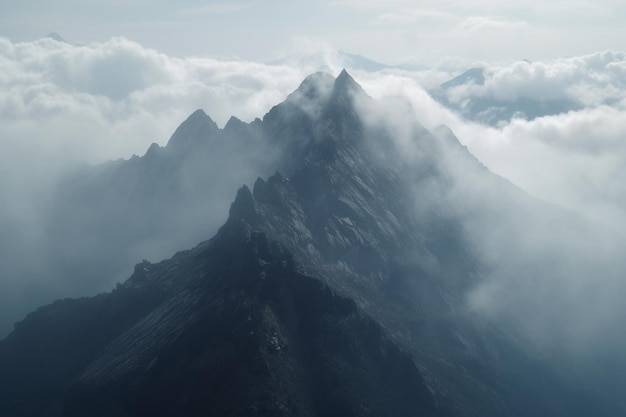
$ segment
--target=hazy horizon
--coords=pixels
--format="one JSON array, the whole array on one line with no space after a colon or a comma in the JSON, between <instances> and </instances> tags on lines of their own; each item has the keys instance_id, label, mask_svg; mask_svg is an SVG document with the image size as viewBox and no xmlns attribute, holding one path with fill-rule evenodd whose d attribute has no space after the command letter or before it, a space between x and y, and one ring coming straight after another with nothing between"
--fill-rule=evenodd
<instances>
[{"instance_id":1,"label":"hazy horizon","mask_svg":"<svg viewBox=\"0 0 626 417\"><path fill-rule=\"evenodd\" d=\"M329 45L337 49L367 56L371 59L392 64L415 62L430 66L451 60L478 61L541 60L588 54L603 50L626 50L626 29L623 24L626 14L626 5L616 0L565 2L543 2L534 0L521 3L484 0L433 2L398 0L386 2L343 0L312 2L289 2L276 0L260 3L239 0L230 2L185 0L180 2L134 0L123 2L112 0L83 3L68 0L52 3L41 0L25 3L6 3L0 6L0 35L18 42L31 41L55 31L73 42L82 43L105 42L112 37L121 36L179 58L194 56L210 56L222 59L265 61L301 48L302 39L314 44Z\"/></svg>"}]
</instances>

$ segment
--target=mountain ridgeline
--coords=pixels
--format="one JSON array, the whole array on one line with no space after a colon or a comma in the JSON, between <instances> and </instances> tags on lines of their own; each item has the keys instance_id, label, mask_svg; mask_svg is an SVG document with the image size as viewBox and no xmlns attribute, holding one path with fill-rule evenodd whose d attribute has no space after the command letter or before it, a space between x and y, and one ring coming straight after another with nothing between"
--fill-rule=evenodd
<instances>
[{"instance_id":1,"label":"mountain ridgeline","mask_svg":"<svg viewBox=\"0 0 626 417\"><path fill-rule=\"evenodd\" d=\"M562 267L556 236L583 237L586 229L577 216L536 200L481 165L445 126L430 133L417 122L409 105L399 100L373 101L344 70L337 78L320 72L310 76L281 104L250 124L232 118L222 130L200 109L191 115L176 131L165 148L153 144L143 157L86 168L63 184L64 202L51 215L54 235L74 239L72 250L50 256L55 265L79 279L98 279L117 274L128 260L152 249L176 251L206 237L218 221L223 224L212 238L161 262L139 262L131 276L112 291L88 298L58 300L27 315L0 344L0 414L10 416L466 416L614 416L626 413L618 388L623 362L614 362L615 374L597 374L592 367L584 378L562 371L571 361L559 362L524 330L524 315L514 312L492 320L473 302L476 289L515 268L518 279L543 279ZM551 230L525 261L509 254L523 247L525 240L516 235L522 230ZM98 240L84 241L85 230L97 233ZM233 202L221 218L225 195ZM557 326L560 315L543 317Z\"/></svg>"}]
</instances>

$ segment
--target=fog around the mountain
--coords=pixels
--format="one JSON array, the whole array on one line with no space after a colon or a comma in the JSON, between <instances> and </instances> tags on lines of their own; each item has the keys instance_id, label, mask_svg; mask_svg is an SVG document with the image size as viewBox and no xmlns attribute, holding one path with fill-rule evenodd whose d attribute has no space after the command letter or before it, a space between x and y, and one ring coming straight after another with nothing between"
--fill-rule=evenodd
<instances>
[{"instance_id":1,"label":"fog around the mountain","mask_svg":"<svg viewBox=\"0 0 626 417\"><path fill-rule=\"evenodd\" d=\"M592 228L581 222L578 230L567 230L572 219L553 219L553 223L535 222L531 210L525 218L498 218L476 211L481 204L477 196L505 209L519 209L507 196L490 194L478 174L451 155L449 166L462 180L449 190L447 210L460 216L475 250L491 268L484 273L486 278L468 294L468 309L487 316L521 320L538 343L550 347L568 346L575 351L593 350L593 341L616 342L620 333L615 330L624 312L620 298L624 288L619 243L626 232L626 150L623 133L626 129L626 61L621 53L603 53L591 56L536 63L482 64L493 79L481 88L469 85L458 91L466 101L489 93L511 98L521 94L540 99L546 94L577 99L584 106L581 110L529 120L515 119L495 127L466 120L432 99L425 90L451 79L468 68L453 68L417 71L388 68L374 72L347 69L371 97L379 99L401 96L410 103L419 121L429 130L445 123L484 165L537 197L596 222ZM0 334L9 330L11 323L38 305L58 297L88 295L110 288L121 277L75 289L72 280L51 283L47 271L45 214L57 198L56 178L71 166L82 161L93 163L144 153L153 141L163 146L178 125L196 108L203 108L222 128L232 114L247 122L262 116L274 105L285 99L309 73L321 68L336 76L343 64L331 50L300 66L296 57L278 65L199 58L175 59L122 38L78 47L49 39L19 44L0 38L0 109L0 192L0 249ZM390 99L386 118L394 125L408 160L418 155L402 127L408 107ZM208 239L226 217L227 209L236 192L220 191L203 227ZM223 163L218 174L239 178L245 166ZM158 261L164 248L147 248L141 258ZM513 236L514 247L502 247ZM52 242L62 248L68 242Z\"/></svg>"},{"instance_id":2,"label":"fog around the mountain","mask_svg":"<svg viewBox=\"0 0 626 417\"><path fill-rule=\"evenodd\" d=\"M626 312L621 299L626 287L623 273L626 269L626 263L621 254L626 238L624 231L624 206L617 195L612 200L612 212L601 212L597 196L587 205L580 203L556 205L550 198L540 199L518 188L519 192L508 192L518 187L501 187L509 179L488 175L472 161L464 157L465 152L455 145L454 132L444 127L432 127L435 117L426 126L438 138L443 150L444 171L449 173L452 182L416 186L415 208L419 213L439 212L459 220L472 251L484 264L481 281L467 294L468 308L489 318L511 320L523 327L532 344L573 354L599 349L612 350L626 342L622 333L607 330L618 327ZM382 115L379 110L371 112L367 103L362 106L364 119L386 123L405 159L416 166L424 162L423 145L413 139L417 129L407 108L407 100L386 100ZM584 120L591 124L590 113L604 119L605 130L598 128L597 133L605 140L618 142L617 133L620 125L619 110L604 108L560 116L560 123L572 123L571 127L552 128L560 137L553 142L566 141L567 133L572 141L583 140L581 135L575 135L576 126ZM507 144L508 152L525 148L512 141L516 138L508 133L517 126L511 125L501 131L456 120L442 112L438 116L457 129L456 135L472 149L481 136L465 141L464 136L491 131L493 136L482 135L486 143L478 145L478 149L492 145L496 131L507 143L499 145L502 152ZM574 167L561 167L570 152L582 153L575 143L558 143L565 155L548 159L551 154L543 155L542 163L552 162L552 175L570 174ZM538 126L525 122L532 136L526 152L519 155L519 164L527 163L532 170L530 149L542 139ZM425 112L414 99L412 109L420 121L430 120ZM602 164L602 157L597 154L597 165L579 165L579 176L588 170L597 170ZM615 160L624 159L624 152L619 150L615 149ZM596 192L606 196L607 190L598 185ZM547 124L558 118L553 117L540 121ZM608 123L611 116L615 117L613 124ZM543 167L544 172L550 172L550 167ZM559 180L567 183L568 178L564 177ZM435 195L444 197L440 202ZM410 97L420 97L417 92Z\"/></svg>"}]
</instances>

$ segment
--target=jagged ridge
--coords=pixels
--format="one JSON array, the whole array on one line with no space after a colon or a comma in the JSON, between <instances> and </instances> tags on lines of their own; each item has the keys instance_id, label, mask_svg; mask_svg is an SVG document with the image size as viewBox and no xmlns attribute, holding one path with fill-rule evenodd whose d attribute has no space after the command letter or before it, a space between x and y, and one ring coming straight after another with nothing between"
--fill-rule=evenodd
<instances>
[{"instance_id":1,"label":"jagged ridge","mask_svg":"<svg viewBox=\"0 0 626 417\"><path fill-rule=\"evenodd\" d=\"M362 119L358 106L372 102L345 71L331 82L327 76L315 75L261 120L248 125L232 120L224 130L215 129L199 111L192 117L217 136L210 140L178 142L193 150L184 154L207 157L197 148L217 151L230 131L232 141L264 140L269 149L280 150L271 167L282 172L239 189L227 221L213 239L159 264L141 263L131 278L113 292L92 300L61 302L34 312L0 346L0 385L4 387L0 411L30 415L74 416L153 415L333 415L532 416L612 415L593 394L576 392L506 332L475 319L462 309L464 292L483 268L466 240L456 212L447 208L446 192L456 178L445 158L452 147L464 177L488 175L489 191L508 196L524 206L529 198L489 173L446 131L439 140L412 121L411 138L419 150L418 165L402 156L386 126ZM176 178L191 159L174 159L167 146L150 162L147 154L142 160L145 166L167 168L168 178ZM54 347L33 364L31 356L54 340ZM414 196L428 197L421 212L415 213ZM488 215L497 214L497 208L480 206ZM238 130L253 136L238 138Z\"/></svg>"}]
</instances>

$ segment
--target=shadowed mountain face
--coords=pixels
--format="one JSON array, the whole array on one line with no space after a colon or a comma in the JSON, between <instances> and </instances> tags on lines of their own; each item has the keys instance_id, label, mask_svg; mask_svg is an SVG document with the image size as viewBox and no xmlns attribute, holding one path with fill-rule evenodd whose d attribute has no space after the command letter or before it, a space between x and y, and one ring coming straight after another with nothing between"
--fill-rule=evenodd
<instances>
[{"instance_id":1,"label":"shadowed mountain face","mask_svg":"<svg viewBox=\"0 0 626 417\"><path fill-rule=\"evenodd\" d=\"M162 210L162 219L176 231L178 218L199 209L194 193L232 185L200 161L227 158L229 162L263 174L252 186L239 187L225 223L212 239L160 263L138 263L132 276L114 291L91 298L58 301L29 314L0 345L0 414L19 416L483 416L613 416L625 412L618 396L601 391L592 382L567 378L524 334L505 322L487 320L468 307L467 296L488 275L502 272L501 266L485 256L476 236L491 244L505 233L509 251L524 243L514 236L518 229L546 229L575 235L580 227L577 217L541 203L485 170L445 127L431 134L420 126L404 103L381 103L371 100L345 71L336 78L316 73L261 120L248 124L233 119L220 131L203 112L196 112L179 128L166 148L152 147L143 158L110 164L83 180L85 184L121 184L104 188L138 202L137 210ZM547 238L523 272L539 276L550 268L551 241ZM149 226L131 222L118 225L126 231ZM168 228L153 232L165 240ZM192 193L182 178L193 178ZM71 188L88 194L90 186ZM507 222L513 209L517 225Z\"/></svg>"},{"instance_id":2,"label":"shadowed mountain face","mask_svg":"<svg viewBox=\"0 0 626 417\"><path fill-rule=\"evenodd\" d=\"M52 200L46 203L50 208L42 221L40 250L18 255L29 259L22 262L16 255L0 257L0 271L20 282L32 282L37 285L16 285L20 291L0 293L0 337L4 337L18 319L37 306L61 297L77 297L108 290L127 278L138 259L160 260L183 248L191 247L213 235L228 217L228 209L236 189L243 184L252 185L258 176L266 177L278 171L288 174L294 170L299 156L293 153L303 152L311 122L307 120L307 112L315 112L316 100L325 100L324 95L330 94L334 80L332 76L322 73L311 75L289 99L261 120L245 123L233 117L221 130L202 110L195 111L174 133L165 147L153 144L142 157L120 160L96 166L84 166L70 172L51 194ZM32 279L31 275L48 277Z\"/></svg>"}]
</instances>

